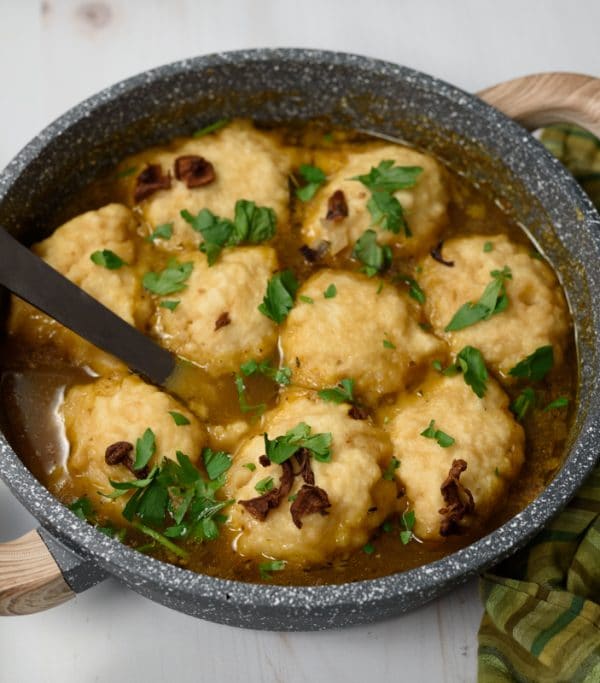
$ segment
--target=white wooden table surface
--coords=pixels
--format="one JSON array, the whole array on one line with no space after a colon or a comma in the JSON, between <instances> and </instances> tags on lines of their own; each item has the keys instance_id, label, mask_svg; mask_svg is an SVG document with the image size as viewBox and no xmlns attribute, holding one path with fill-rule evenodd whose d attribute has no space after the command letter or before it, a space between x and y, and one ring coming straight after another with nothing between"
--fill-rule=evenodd
<instances>
[{"instance_id":1,"label":"white wooden table surface","mask_svg":"<svg viewBox=\"0 0 600 683\"><path fill-rule=\"evenodd\" d=\"M502 0L372 0L365 2L318 0L119 0L92 2L72 0L0 0L0 168L49 121L97 90L143 69L192 55L230 49L267 46L315 47L357 52L402 63L439 76L471 91L511 77L542 70L568 70L600 75L598 35L600 4L597 0ZM173 612L142 598L110 580L61 607L39 615L0 620L0 682L53 683L188 681L317 681L399 681L448 683L476 680L476 632L481 612L474 581L429 605L403 617L376 625L329 633L284 634L243 631L207 623ZM0 541L8 540L33 527L34 522L0 482Z\"/></svg>"}]
</instances>

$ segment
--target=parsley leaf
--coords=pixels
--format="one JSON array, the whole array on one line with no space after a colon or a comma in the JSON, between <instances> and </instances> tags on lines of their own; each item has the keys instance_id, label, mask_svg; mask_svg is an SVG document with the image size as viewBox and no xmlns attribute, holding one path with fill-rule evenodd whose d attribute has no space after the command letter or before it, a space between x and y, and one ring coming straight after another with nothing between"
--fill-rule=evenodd
<instances>
[{"instance_id":1,"label":"parsley leaf","mask_svg":"<svg viewBox=\"0 0 600 683\"><path fill-rule=\"evenodd\" d=\"M272 578L270 574L274 571L280 571L284 569L286 564L285 560L273 560L261 563L258 566L261 579L268 580Z\"/></svg>"},{"instance_id":2,"label":"parsley leaf","mask_svg":"<svg viewBox=\"0 0 600 683\"><path fill-rule=\"evenodd\" d=\"M385 470L382 475L383 479L389 481L393 481L395 474L396 469L398 469L400 465L400 461L395 457L393 456Z\"/></svg>"},{"instance_id":3,"label":"parsley leaf","mask_svg":"<svg viewBox=\"0 0 600 683\"><path fill-rule=\"evenodd\" d=\"M212 481L216 480L230 468L232 461L231 455L223 451L214 451L207 447L202 450L202 457L207 474Z\"/></svg>"},{"instance_id":4,"label":"parsley leaf","mask_svg":"<svg viewBox=\"0 0 600 683\"><path fill-rule=\"evenodd\" d=\"M564 397L559 397L550 402L543 410L545 412L550 410L557 409L565 407L569 404L569 398L562 396Z\"/></svg>"},{"instance_id":5,"label":"parsley leaf","mask_svg":"<svg viewBox=\"0 0 600 683\"><path fill-rule=\"evenodd\" d=\"M353 250L352 255L364 264L363 271L370 277L386 269L391 265L392 257L392 253L391 248L387 245L382 246L377 243L377 236L374 230L366 230L356 243Z\"/></svg>"},{"instance_id":6,"label":"parsley leaf","mask_svg":"<svg viewBox=\"0 0 600 683\"><path fill-rule=\"evenodd\" d=\"M146 466L156 451L156 444L154 432L149 428L147 428L141 438L136 439L135 454L135 460L133 466L133 470L140 470Z\"/></svg>"},{"instance_id":7,"label":"parsley leaf","mask_svg":"<svg viewBox=\"0 0 600 683\"><path fill-rule=\"evenodd\" d=\"M495 270L491 272L492 282L488 284L478 302L474 304L469 302L460 307L444 330L447 331L458 331L474 324L480 321L489 319L492 316L505 310L508 305L508 300L505 289L505 281L512 278L512 274L509 268L505 266L502 271Z\"/></svg>"},{"instance_id":8,"label":"parsley leaf","mask_svg":"<svg viewBox=\"0 0 600 683\"><path fill-rule=\"evenodd\" d=\"M306 164L301 164L299 168L299 173L306 183L303 187L296 188L296 195L301 201L306 202L313 198L317 191L326 182L326 175L322 170L314 166Z\"/></svg>"},{"instance_id":9,"label":"parsley leaf","mask_svg":"<svg viewBox=\"0 0 600 683\"><path fill-rule=\"evenodd\" d=\"M288 270L284 270L274 275L268 282L265 296L262 303L258 306L258 310L264 315L278 323L282 323L285 319L293 306L295 296L299 285L292 271Z\"/></svg>"},{"instance_id":10,"label":"parsley leaf","mask_svg":"<svg viewBox=\"0 0 600 683\"><path fill-rule=\"evenodd\" d=\"M258 362L255 360L250 360L240 366L240 369L243 375L247 377L257 373L261 374L267 377L277 383L284 386L290 384L292 372L291 368L284 366L277 368L272 367L269 360Z\"/></svg>"},{"instance_id":11,"label":"parsley leaf","mask_svg":"<svg viewBox=\"0 0 600 683\"><path fill-rule=\"evenodd\" d=\"M176 451L176 460L165 458L160 466L155 466L146 479L121 482L110 482L115 492L106 495L111 499L128 492L133 492L123 511L123 516L136 528L181 557L187 557L187 552L177 546L169 538L186 539L204 541L216 538L219 532L218 525L227 519L219 512L225 507L231 504L233 500L218 500L215 496L224 483L225 462L221 455L209 459L210 474L221 473L214 479L206 480L183 452Z\"/></svg>"},{"instance_id":12,"label":"parsley leaf","mask_svg":"<svg viewBox=\"0 0 600 683\"><path fill-rule=\"evenodd\" d=\"M458 353L456 364L462 370L465 383L471 387L476 395L481 398L485 395L487 387L486 384L488 378L488 374L482 354L479 350L471 346L466 346Z\"/></svg>"},{"instance_id":13,"label":"parsley leaf","mask_svg":"<svg viewBox=\"0 0 600 683\"><path fill-rule=\"evenodd\" d=\"M301 422L293 428L287 431L285 435L279 436L272 440L269 439L266 433L264 434L265 448L266 455L272 463L281 464L290 458L301 448L307 448L318 461L323 462L329 462L331 459L330 449L332 441L332 433L325 433L311 434L311 427L305 423Z\"/></svg>"},{"instance_id":14,"label":"parsley leaf","mask_svg":"<svg viewBox=\"0 0 600 683\"><path fill-rule=\"evenodd\" d=\"M383 342L383 347L386 348L391 349L393 350L397 348L395 344L394 344L390 341L388 339L384 339Z\"/></svg>"},{"instance_id":15,"label":"parsley leaf","mask_svg":"<svg viewBox=\"0 0 600 683\"><path fill-rule=\"evenodd\" d=\"M193 133L193 137L196 138L203 137L216 131L224 127L229 123L229 119L224 118L216 121L198 130Z\"/></svg>"},{"instance_id":16,"label":"parsley leaf","mask_svg":"<svg viewBox=\"0 0 600 683\"><path fill-rule=\"evenodd\" d=\"M492 242L490 241L486 241L484 244L483 248L483 252L488 253L492 251L494 246Z\"/></svg>"},{"instance_id":17,"label":"parsley leaf","mask_svg":"<svg viewBox=\"0 0 600 683\"><path fill-rule=\"evenodd\" d=\"M532 388L528 387L523 390L511 404L510 408L515 415L518 421L522 421L527 413L535 404L536 398L535 392Z\"/></svg>"},{"instance_id":18,"label":"parsley leaf","mask_svg":"<svg viewBox=\"0 0 600 683\"><path fill-rule=\"evenodd\" d=\"M91 254L90 259L96 264L110 270L115 270L120 268L124 265L126 265L125 261L120 258L117 254L110 250L106 249L100 251L96 251Z\"/></svg>"},{"instance_id":19,"label":"parsley leaf","mask_svg":"<svg viewBox=\"0 0 600 683\"><path fill-rule=\"evenodd\" d=\"M273 477L269 476L259 481L254 487L256 491L262 494L271 491L274 487L274 482Z\"/></svg>"},{"instance_id":20,"label":"parsley leaf","mask_svg":"<svg viewBox=\"0 0 600 683\"><path fill-rule=\"evenodd\" d=\"M553 346L549 345L540 347L510 370L508 374L514 377L525 378L534 381L541 381L552 368L554 363Z\"/></svg>"},{"instance_id":21,"label":"parsley leaf","mask_svg":"<svg viewBox=\"0 0 600 683\"><path fill-rule=\"evenodd\" d=\"M440 430L435 428L435 421L431 420L429 425L420 435L428 438L436 440L439 446L445 448L449 447L455 443L455 439L444 432Z\"/></svg>"},{"instance_id":22,"label":"parsley leaf","mask_svg":"<svg viewBox=\"0 0 600 683\"><path fill-rule=\"evenodd\" d=\"M195 216L185 209L179 212L183 219L190 224L193 229L201 234L204 240L200 246L200 250L206 254L209 266L215 263L222 249L228 246L236 246L243 243L256 244L268 240L276 233L276 215L274 209L267 207L259 207L252 201L241 199L236 202L234 212L234 221L216 216L208 209L204 208Z\"/></svg>"},{"instance_id":23,"label":"parsley leaf","mask_svg":"<svg viewBox=\"0 0 600 683\"><path fill-rule=\"evenodd\" d=\"M413 534L413 530L415 522L415 513L412 509L411 511L407 511L402 514L402 521L404 528L400 533L400 539L403 545L407 545L412 538Z\"/></svg>"},{"instance_id":24,"label":"parsley leaf","mask_svg":"<svg viewBox=\"0 0 600 683\"><path fill-rule=\"evenodd\" d=\"M160 308L165 308L171 311L174 311L180 303L180 300L164 300L159 303Z\"/></svg>"},{"instance_id":25,"label":"parsley leaf","mask_svg":"<svg viewBox=\"0 0 600 683\"><path fill-rule=\"evenodd\" d=\"M337 289L335 284L331 283L324 292L324 298L330 299L335 297L337 293Z\"/></svg>"},{"instance_id":26,"label":"parsley leaf","mask_svg":"<svg viewBox=\"0 0 600 683\"><path fill-rule=\"evenodd\" d=\"M165 223L156 227L154 231L145 239L150 242L151 242L158 238L167 240L171 238L173 233L173 223Z\"/></svg>"},{"instance_id":27,"label":"parsley leaf","mask_svg":"<svg viewBox=\"0 0 600 683\"><path fill-rule=\"evenodd\" d=\"M257 244L272 238L275 233L277 220L275 211L269 207L260 207L256 206L255 202L241 199L237 201L235 207L234 230L234 241L236 245L245 242L251 244Z\"/></svg>"},{"instance_id":28,"label":"parsley leaf","mask_svg":"<svg viewBox=\"0 0 600 683\"><path fill-rule=\"evenodd\" d=\"M344 402L351 403L354 401L353 395L354 379L345 378L347 379L342 379L336 387L327 389L320 390L318 393L319 397L325 401L339 404Z\"/></svg>"},{"instance_id":29,"label":"parsley leaf","mask_svg":"<svg viewBox=\"0 0 600 683\"><path fill-rule=\"evenodd\" d=\"M77 517L84 521L93 522L95 519L95 513L91 501L87 496L83 496L72 502L68 507Z\"/></svg>"},{"instance_id":30,"label":"parsley leaf","mask_svg":"<svg viewBox=\"0 0 600 683\"><path fill-rule=\"evenodd\" d=\"M190 424L190 420L184 415L176 411L168 411L177 426L184 426Z\"/></svg>"},{"instance_id":31,"label":"parsley leaf","mask_svg":"<svg viewBox=\"0 0 600 683\"><path fill-rule=\"evenodd\" d=\"M403 229L407 237L412 235L405 220L402 206L393 193L399 190L413 187L423 169L419 167L410 167L394 166L394 160L383 160L376 168L372 167L368 174L353 177L352 180L357 180L370 190L372 194L367 206L372 218L372 225L379 225L385 230L389 230L397 234Z\"/></svg>"},{"instance_id":32,"label":"parsley leaf","mask_svg":"<svg viewBox=\"0 0 600 683\"><path fill-rule=\"evenodd\" d=\"M370 555L374 553L375 551L375 546L370 542L368 542L368 543L364 545L362 549L365 554Z\"/></svg>"},{"instance_id":33,"label":"parsley leaf","mask_svg":"<svg viewBox=\"0 0 600 683\"><path fill-rule=\"evenodd\" d=\"M166 268L158 273L153 272L149 272L144 275L142 282L145 289L157 295L162 296L172 294L184 290L187 286L185 283L191 275L193 268L193 262L180 263L174 258L169 260Z\"/></svg>"},{"instance_id":34,"label":"parsley leaf","mask_svg":"<svg viewBox=\"0 0 600 683\"><path fill-rule=\"evenodd\" d=\"M299 295L299 300L303 302L309 304L313 304L315 300L310 297L305 295Z\"/></svg>"},{"instance_id":35,"label":"parsley leaf","mask_svg":"<svg viewBox=\"0 0 600 683\"><path fill-rule=\"evenodd\" d=\"M243 464L243 467L249 470L250 471L254 471L256 470L256 466L254 463L250 462Z\"/></svg>"},{"instance_id":36,"label":"parsley leaf","mask_svg":"<svg viewBox=\"0 0 600 683\"><path fill-rule=\"evenodd\" d=\"M362 183L366 187L373 192L395 192L402 189L407 189L413 187L416 183L418 178L423 171L423 167L394 166L394 160L384 160L376 167L372 167L368 174L353 177L352 180L356 180Z\"/></svg>"},{"instance_id":37,"label":"parsley leaf","mask_svg":"<svg viewBox=\"0 0 600 683\"><path fill-rule=\"evenodd\" d=\"M421 304L425 304L426 297L425 293L419 285L416 280L407 275L399 274L394 277L394 281L399 281L404 283L409 286L409 296Z\"/></svg>"},{"instance_id":38,"label":"parsley leaf","mask_svg":"<svg viewBox=\"0 0 600 683\"><path fill-rule=\"evenodd\" d=\"M262 403L253 406L249 404L246 395L246 388L242 375L235 374L234 381L238 397L238 401L241 411L245 413L249 412L256 411L256 415L262 414L266 408L266 404Z\"/></svg>"}]
</instances>

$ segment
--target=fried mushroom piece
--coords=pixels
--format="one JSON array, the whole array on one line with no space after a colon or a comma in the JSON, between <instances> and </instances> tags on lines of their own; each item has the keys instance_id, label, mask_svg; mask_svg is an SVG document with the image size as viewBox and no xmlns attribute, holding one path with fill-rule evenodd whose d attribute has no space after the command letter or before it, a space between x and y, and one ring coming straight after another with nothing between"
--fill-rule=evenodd
<instances>
[{"instance_id":1,"label":"fried mushroom piece","mask_svg":"<svg viewBox=\"0 0 600 683\"><path fill-rule=\"evenodd\" d=\"M509 410L509 399L497 382L489 377L485 397L479 398L465 382L463 376L445 377L433 371L416 391L401 395L393 406L383 409L379 416L391 438L395 457L401 462L395 476L404 485L409 504L415 513L415 533L419 538L436 540L467 527L484 523L503 500L511 482L517 477L524 459L524 432ZM422 436L432 419L435 427L454 439L454 444L444 448L435 439Z\"/></svg>"},{"instance_id":2,"label":"fried mushroom piece","mask_svg":"<svg viewBox=\"0 0 600 683\"><path fill-rule=\"evenodd\" d=\"M333 255L353 245L368 228L376 230L379 244L396 244L403 254L410 255L424 252L433 246L445 223L448 199L443 180L443 169L433 158L409 148L398 145L382 145L377 142L354 152L351 148L343 153L335 170L328 174L328 180L308 206L302 228L304 240L312 248L324 241L329 242ZM402 230L399 234L372 225L372 217L367 207L371 192L361 182L351 179L356 176L367 174L385 160L390 160L401 166L417 166L424 169L413 188L397 191L394 195L400 202L412 236L407 238ZM332 207L332 197L343 198L343 210L339 210L341 203L335 200ZM329 160L334 155L328 153Z\"/></svg>"},{"instance_id":3,"label":"fried mushroom piece","mask_svg":"<svg viewBox=\"0 0 600 683\"><path fill-rule=\"evenodd\" d=\"M274 557L310 566L322 564L336 557L346 556L366 543L372 533L395 508L397 491L395 483L381 478L391 459L391 446L387 434L367 421L354 420L347 415L347 406L323 402L315 393L289 389L282 395L280 404L264 416L259 434L246 438L235 452L233 464L228 474L226 495L238 501L230 510L229 526L236 537L236 551L248 558ZM331 462L320 462L310 455L310 468L304 460L306 453L292 456L291 461L295 474L291 489L260 519L240 502L255 499L258 495L255 486L266 477L272 477L275 487L279 487L283 472L282 465L270 463L264 468L260 463L260 456L265 454L263 431L273 440L302 422L309 424L312 434L331 432ZM256 466L253 471L247 468L248 463Z\"/></svg>"},{"instance_id":4,"label":"fried mushroom piece","mask_svg":"<svg viewBox=\"0 0 600 683\"><path fill-rule=\"evenodd\" d=\"M482 353L489 367L505 376L519 362L538 348L547 345L553 346L555 364L559 365L563 359L569 328L568 309L560 286L550 267L524 246L514 244L505 235L456 237L443 243L443 258L454 263L451 269L428 255L422 261L422 272L419 277L419 283L426 293L425 310L436 334L443 337L456 354L467 344L478 348ZM513 276L504 282L509 304L505 310L461 330L448 332L444 330L459 308L468 302L476 303L492 279L491 271L500 271L507 266ZM489 241L491 248L483 248Z\"/></svg>"},{"instance_id":5,"label":"fried mushroom piece","mask_svg":"<svg viewBox=\"0 0 600 683\"><path fill-rule=\"evenodd\" d=\"M180 261L193 263L193 268L185 289L175 295L180 302L174 311L157 306L153 322L154 331L165 346L180 355L203 366L214 376L238 370L241 363L251 358L259 360L270 356L276 348L278 331L275 323L258 311L258 307L264 297L268 281L278 265L275 251L271 247L258 247L229 248L223 251L214 265L209 266L205 255L197 251L180 255Z\"/></svg>"},{"instance_id":6,"label":"fried mushroom piece","mask_svg":"<svg viewBox=\"0 0 600 683\"><path fill-rule=\"evenodd\" d=\"M354 379L356 393L368 402L374 402L382 395L402 389L420 373L437 353L442 353L443 344L432 335L422 330L412 316L406 297L393 287L387 285L378 293L380 283L363 275L339 270L323 269L307 280L299 290L297 300L284 325L281 334L281 345L285 364L294 368L294 382L301 386L316 389L333 386L346 377ZM336 288L336 296L326 299L323 294L332 283ZM310 297L314 303L307 303L300 297Z\"/></svg>"},{"instance_id":7,"label":"fried mushroom piece","mask_svg":"<svg viewBox=\"0 0 600 683\"><path fill-rule=\"evenodd\" d=\"M32 246L32 250L50 265L126 321L139 329L143 329L150 315L150 301L143 291L135 267L137 254L134 237L137 225L134 215L127 207L119 204L109 204L97 210L84 213L61 226L48 238ZM8 326L9 334L24 341L29 345L55 348L66 358L79 365L87 365L97 372L104 374L116 371L124 367L117 359L101 351L52 319L17 298L12 296ZM93 252L109 249L124 261L124 265L112 270L96 264L90 259Z\"/></svg>"},{"instance_id":8,"label":"fried mushroom piece","mask_svg":"<svg viewBox=\"0 0 600 683\"><path fill-rule=\"evenodd\" d=\"M119 168L143 168L149 165L157 165L173 174L170 189L149 195L138 205L149 234L155 226L167 223L173 224L173 236L168 240L161 240L156 246L168 250L195 249L203 238L180 216L181 209L186 209L194 216L205 208L222 218L233 219L236 200L243 199L254 201L258 206L266 206L274 209L278 219L278 226L286 225L288 217L288 176L291 166L290 158L283 148L267 133L258 130L248 122L234 121L217 132L197 138L179 139L168 145L147 150L124 161ZM118 180L129 205L137 204L135 197L135 176L127 176Z\"/></svg>"},{"instance_id":9,"label":"fried mushroom piece","mask_svg":"<svg viewBox=\"0 0 600 683\"><path fill-rule=\"evenodd\" d=\"M100 379L86 384L76 385L67 390L61 409L69 450L67 468L78 496L87 495L101 519L108 519L119 525L126 523L121 514L130 494L112 500L102 496L99 492L108 493L113 491L109 481L128 481L140 475L132 470L136 442L149 427L154 432L156 440L156 452L149 463L149 467L160 463L164 457L175 459L177 449L188 455L193 462L197 461L207 439L204 428L190 411L169 395L133 376ZM177 411L189 420L189 425L177 426L168 411Z\"/></svg>"}]
</instances>

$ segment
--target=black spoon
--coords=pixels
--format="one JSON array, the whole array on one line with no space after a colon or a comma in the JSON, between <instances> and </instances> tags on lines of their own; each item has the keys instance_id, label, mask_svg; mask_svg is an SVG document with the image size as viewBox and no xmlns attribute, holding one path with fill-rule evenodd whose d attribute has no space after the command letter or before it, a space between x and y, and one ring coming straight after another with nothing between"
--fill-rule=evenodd
<instances>
[{"instance_id":1,"label":"black spoon","mask_svg":"<svg viewBox=\"0 0 600 683\"><path fill-rule=\"evenodd\" d=\"M208 400L212 392L212 383L207 373L200 368L174 355L130 325L98 301L82 290L11 236L6 230L0 228L0 283L16 295L96 346L120 359L135 373L186 400L202 397Z\"/></svg>"}]
</instances>

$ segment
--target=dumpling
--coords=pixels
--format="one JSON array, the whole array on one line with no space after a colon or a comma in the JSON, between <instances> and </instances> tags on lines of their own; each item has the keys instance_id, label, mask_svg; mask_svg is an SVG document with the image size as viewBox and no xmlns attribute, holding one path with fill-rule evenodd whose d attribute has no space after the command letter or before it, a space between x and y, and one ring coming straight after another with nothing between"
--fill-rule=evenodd
<instances>
[{"instance_id":1,"label":"dumpling","mask_svg":"<svg viewBox=\"0 0 600 683\"><path fill-rule=\"evenodd\" d=\"M267 282L278 266L276 254L272 247L235 247L223 251L214 265L209 266L205 255L197 251L180 256L180 262L192 262L193 268L184 290L166 298L179 301L175 309L157 307L154 320L154 329L162 344L177 354L203 366L214 376L238 370L241 363L251 358L259 360L270 356L276 348L278 333L277 325L257 310L266 292Z\"/></svg>"},{"instance_id":2,"label":"dumpling","mask_svg":"<svg viewBox=\"0 0 600 683\"><path fill-rule=\"evenodd\" d=\"M443 180L443 172L440 166L433 158L409 148L398 145L383 145L376 144L363 151L348 152L344 160L336 170L328 176L327 182L320 190L307 208L301 231L305 241L311 247L316 247L323 241L330 242L330 252L335 254L347 247L352 246L369 227L376 230L379 244L397 244L403 254L410 255L422 252L434 245L437 238L445 223L448 199ZM399 201L404 211L406 221L412 236L405 236L403 230L397 233L372 225L372 217L367 207L372 192L353 177L367 174L385 160L393 161L397 165L423 168L413 188L396 191L394 195ZM330 198L337 192L342 192L347 209L347 217L340 216L337 220L327 219Z\"/></svg>"},{"instance_id":3,"label":"dumpling","mask_svg":"<svg viewBox=\"0 0 600 683\"><path fill-rule=\"evenodd\" d=\"M126 523L121 514L129 495L125 495L112 500L102 496L99 492L108 493L113 492L108 480L126 481L136 477L124 464L107 464L105 456L107 447L126 441L132 448L148 427L155 433L156 453L149 463L150 467L160 463L164 457L175 459L177 450L182 451L194 462L198 459L207 439L205 430L190 411L169 395L133 376L117 378L104 378L86 384L76 385L67 390L62 407L66 438L69 444L67 468L79 495L87 495L101 519L105 518L119 524ZM189 425L177 425L168 411L177 411L188 419Z\"/></svg>"},{"instance_id":4,"label":"dumpling","mask_svg":"<svg viewBox=\"0 0 600 683\"><path fill-rule=\"evenodd\" d=\"M122 180L128 205L138 204L149 234L159 225L172 223L173 233L170 239L157 240L156 244L165 249L195 249L202 239L180 215L181 209L186 209L194 216L205 207L220 217L233 219L235 203L240 199L253 201L258 205L274 209L280 227L288 221L288 176L291 162L288 156L267 133L261 132L248 123L236 121L209 135L177 141L168 146L152 148L123 162L120 167L125 170L132 168L136 171ZM214 180L189 188L184 176L177 177L175 168L176 160L185 157L198 157L211 164ZM134 197L139 174L150 165L159 165L163 177L170 175L170 181L165 186L142 199Z\"/></svg>"},{"instance_id":5,"label":"dumpling","mask_svg":"<svg viewBox=\"0 0 600 683\"><path fill-rule=\"evenodd\" d=\"M236 537L235 548L241 555L252 558L268 557L296 562L307 566L321 564L337 557L346 555L365 544L372 533L395 508L397 491L396 484L381 477L391 458L391 446L387 434L366 420L357 420L349 416L349 406L325 403L312 392L287 391L276 408L265 415L260 434L244 440L234 455L234 462L228 474L226 493L237 501L230 509L229 526ZM283 466L276 464L261 465L260 456L265 454L263 431L273 440L301 423L308 425L312 434L331 433L331 462L321 462L310 456L309 467L314 477L312 485L300 474L294 476L288 491L284 490L278 505L270 509L262 521L240 501L250 501L260 495L255 487L270 477L276 487L282 486ZM312 512L302 514L294 510L300 507L306 508L303 504L311 503ZM289 461L297 471L300 466L294 455ZM292 512L301 524L301 528L296 524Z\"/></svg>"},{"instance_id":6,"label":"dumpling","mask_svg":"<svg viewBox=\"0 0 600 683\"><path fill-rule=\"evenodd\" d=\"M474 346L481 351L488 366L504 375L519 362L542 346L553 345L555 364L562 363L569 327L567 306L560 286L553 272L545 262L532 256L525 247L512 243L505 235L460 237L448 240L443 247L443 260L454 263L453 267L448 267L428 256L423 259L419 281L426 294L425 310L436 333L447 341L456 354L466 345ZM504 281L509 305L505 310L461 330L446 332L445 328L461 306L468 302L477 302L492 279L491 271L510 268L511 278ZM484 248L487 242L492 246Z\"/></svg>"},{"instance_id":7,"label":"dumpling","mask_svg":"<svg viewBox=\"0 0 600 683\"><path fill-rule=\"evenodd\" d=\"M423 330L412 316L408 302L393 286L387 284L380 290L380 282L360 274L337 270L324 269L309 278L299 290L296 304L288 316L281 333L281 347L285 364L293 368L293 383L309 388L318 389L335 385L344 378L354 379L357 394L369 402L375 401L382 395L404 389L409 382L414 380L436 354L443 354L443 343ZM335 296L328 298L323 294L332 284L335 288Z\"/></svg>"},{"instance_id":8,"label":"dumpling","mask_svg":"<svg viewBox=\"0 0 600 683\"><path fill-rule=\"evenodd\" d=\"M80 215L61 226L48 238L34 245L32 250L54 268L129 323L143 330L151 313L149 298L143 292L134 266L137 255L136 243L134 239L137 223L133 214L127 207L119 204L110 204L95 211L90 211ZM121 363L31 306L12 296L9 323L9 334L24 339L30 344L43 346L51 345L77 364L88 365L97 372L108 373L123 368ZM90 258L93 252L109 249L124 261L123 265L115 269L109 269L95 263Z\"/></svg>"},{"instance_id":9,"label":"dumpling","mask_svg":"<svg viewBox=\"0 0 600 683\"><path fill-rule=\"evenodd\" d=\"M477 396L461 375L447 377L433 372L417 390L400 396L394 405L383 410L384 425L392 440L395 456L401 463L395 472L397 479L405 488L409 506L415 513L415 534L422 539L437 539L476 523L481 524L503 500L510 484L518 475L524 459L524 431L509 411L509 398L494 379L488 378L486 393L482 399ZM431 433L439 430L455 441L444 448ZM430 438L421 434L431 426Z\"/></svg>"}]
</instances>

